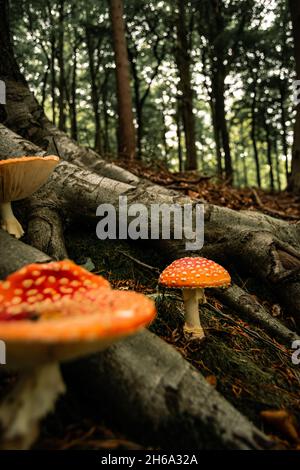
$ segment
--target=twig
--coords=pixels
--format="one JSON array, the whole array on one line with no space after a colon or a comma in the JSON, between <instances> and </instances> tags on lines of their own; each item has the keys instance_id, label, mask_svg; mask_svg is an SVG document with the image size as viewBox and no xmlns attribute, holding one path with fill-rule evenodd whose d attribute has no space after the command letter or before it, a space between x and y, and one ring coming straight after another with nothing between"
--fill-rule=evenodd
<instances>
[{"instance_id":1,"label":"twig","mask_svg":"<svg viewBox=\"0 0 300 470\"><path fill-rule=\"evenodd\" d=\"M151 266L137 259L123 251L119 250L119 252L136 263L145 268L156 272L159 273L161 273L160 272L159 268Z\"/></svg>"},{"instance_id":2,"label":"twig","mask_svg":"<svg viewBox=\"0 0 300 470\"><path fill-rule=\"evenodd\" d=\"M228 315L224 313L220 310L211 304L207 302L207 306L208 305L217 313L225 319L241 329L248 334L253 337L261 341L275 349L288 357L290 357L290 355L271 341L264 338L256 332L248 328L241 325L240 323L233 319Z\"/></svg>"},{"instance_id":3,"label":"twig","mask_svg":"<svg viewBox=\"0 0 300 470\"><path fill-rule=\"evenodd\" d=\"M262 201L255 188L251 188L252 193L254 197L255 201L260 208L265 212L269 213L271 215L278 216L282 218L285 218L293 220L299 220L299 217L291 214L287 214L282 211L274 209L269 208L264 205Z\"/></svg>"}]
</instances>

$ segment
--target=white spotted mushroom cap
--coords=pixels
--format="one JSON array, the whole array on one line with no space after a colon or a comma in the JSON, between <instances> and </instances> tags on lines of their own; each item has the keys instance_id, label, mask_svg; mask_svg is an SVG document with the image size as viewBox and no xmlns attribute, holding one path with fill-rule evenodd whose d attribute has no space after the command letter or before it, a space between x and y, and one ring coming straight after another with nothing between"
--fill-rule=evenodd
<instances>
[{"instance_id":1,"label":"white spotted mushroom cap","mask_svg":"<svg viewBox=\"0 0 300 470\"><path fill-rule=\"evenodd\" d=\"M25 312L29 313L33 312L37 313L46 306L54 304L63 299L71 299L81 294L87 298L91 299L93 295L93 290L101 288L110 288L109 282L101 276L98 276L86 270L69 260L40 264L31 264L24 267L7 277L6 280L0 283L0 321L2 315L6 314L16 316Z\"/></svg>"},{"instance_id":2,"label":"white spotted mushroom cap","mask_svg":"<svg viewBox=\"0 0 300 470\"><path fill-rule=\"evenodd\" d=\"M211 260L201 257L184 257L186 258L177 259L166 268L161 274L159 280L160 284L166 287L177 288L196 288L219 287L224 287L229 285L231 281L231 278L229 274L223 267Z\"/></svg>"},{"instance_id":3,"label":"white spotted mushroom cap","mask_svg":"<svg viewBox=\"0 0 300 470\"><path fill-rule=\"evenodd\" d=\"M0 282L0 338L5 341L7 348L7 364L17 368L33 366L43 362L68 360L98 351L146 325L154 318L156 312L154 303L147 297L136 292L118 291L111 289L109 282L102 277L89 272L69 260L63 261L28 265L7 277L5 281Z\"/></svg>"}]
</instances>

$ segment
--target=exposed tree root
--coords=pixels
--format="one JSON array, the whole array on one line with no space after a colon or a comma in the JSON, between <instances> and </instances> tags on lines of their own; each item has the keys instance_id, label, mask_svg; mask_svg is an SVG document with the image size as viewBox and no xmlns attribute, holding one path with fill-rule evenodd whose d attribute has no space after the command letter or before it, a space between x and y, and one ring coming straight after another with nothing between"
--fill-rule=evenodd
<instances>
[{"instance_id":1,"label":"exposed tree root","mask_svg":"<svg viewBox=\"0 0 300 470\"><path fill-rule=\"evenodd\" d=\"M281 303L295 319L300 326L300 287L299 278L300 256L300 228L299 224L285 222L260 213L245 211L239 212L205 203L205 242L201 254L247 273L252 273L267 285L279 299ZM135 186L99 175L68 162L62 162L57 167L43 191L45 194L54 193L59 203L59 208L69 215L73 214L94 218L99 204L104 203L118 204L118 197L126 195L128 199L128 204L135 203L145 204L150 215L150 204L155 203L183 204L188 202L195 205L195 201L175 193L166 193L158 191L156 186L149 186L142 182ZM165 257L170 259L186 255L185 246L186 239L181 240L158 241L157 245ZM30 142L24 142L15 134L0 126L0 136L5 135L5 147L7 147L10 134L12 144L30 147ZM48 245L52 233L48 233L47 240ZM2 142L1 138L0 150L3 155ZM37 245L46 250L47 246ZM38 150L33 145L32 150Z\"/></svg>"},{"instance_id":2,"label":"exposed tree root","mask_svg":"<svg viewBox=\"0 0 300 470\"><path fill-rule=\"evenodd\" d=\"M253 295L251 295L236 285L233 285L227 289L219 289L214 291L214 295L224 303L235 310L240 317L260 326L265 331L278 341L281 342L290 348L293 341L300 340L300 337L294 332L290 330L279 321L271 316L269 312L257 301Z\"/></svg>"},{"instance_id":3,"label":"exposed tree root","mask_svg":"<svg viewBox=\"0 0 300 470\"><path fill-rule=\"evenodd\" d=\"M118 424L132 434L143 431L143 438L170 446L176 445L185 448L194 447L206 449L218 448L223 449L262 449L271 448L276 445L223 399L175 350L151 333L145 331L112 347L105 353L64 368L71 382L72 373L78 390L79 382L85 383L84 387L89 396L89 401L97 405L98 412L104 412L117 420ZM44 254L16 240L4 232L0 231L0 250L12 250L19 260L34 262L44 260ZM11 272L12 266L9 257L0 259L0 272L4 277ZM195 397L192 403L190 399L191 393ZM81 379L78 383L78 373ZM105 402L105 409L101 406Z\"/></svg>"}]
</instances>

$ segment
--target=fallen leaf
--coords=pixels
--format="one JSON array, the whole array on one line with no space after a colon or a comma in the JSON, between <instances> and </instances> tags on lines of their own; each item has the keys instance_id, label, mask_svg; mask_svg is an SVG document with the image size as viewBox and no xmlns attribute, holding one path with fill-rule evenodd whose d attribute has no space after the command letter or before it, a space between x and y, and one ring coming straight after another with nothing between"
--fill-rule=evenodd
<instances>
[{"instance_id":1,"label":"fallen leaf","mask_svg":"<svg viewBox=\"0 0 300 470\"><path fill-rule=\"evenodd\" d=\"M299 436L298 432L296 428L296 421L294 417L288 411L284 410L267 410L260 413L262 419L268 424L276 429L280 432L286 437L289 438L295 442L299 442Z\"/></svg>"},{"instance_id":2,"label":"fallen leaf","mask_svg":"<svg viewBox=\"0 0 300 470\"><path fill-rule=\"evenodd\" d=\"M217 378L213 375L209 375L205 377L206 380L211 386L216 387L217 383Z\"/></svg>"}]
</instances>

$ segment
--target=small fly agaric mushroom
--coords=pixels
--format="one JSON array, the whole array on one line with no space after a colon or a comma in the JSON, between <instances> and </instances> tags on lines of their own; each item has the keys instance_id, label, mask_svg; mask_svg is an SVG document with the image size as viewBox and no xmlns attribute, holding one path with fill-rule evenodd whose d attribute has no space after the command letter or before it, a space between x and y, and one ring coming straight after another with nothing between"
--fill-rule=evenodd
<instances>
[{"instance_id":1,"label":"small fly agaric mushroom","mask_svg":"<svg viewBox=\"0 0 300 470\"><path fill-rule=\"evenodd\" d=\"M2 447L9 448L16 446L20 448L28 448L36 438L40 419L52 408L57 398L65 389L58 366L60 362L72 359L101 350L123 337L133 333L150 322L156 313L154 303L144 295L133 292L114 291L105 279L89 272L69 260L44 264L31 264L7 277L0 285L0 338L5 342L7 349L7 366L20 371L21 379L15 390L0 405L0 423L4 431L2 437Z\"/></svg>"},{"instance_id":2,"label":"small fly agaric mushroom","mask_svg":"<svg viewBox=\"0 0 300 470\"><path fill-rule=\"evenodd\" d=\"M11 202L29 197L44 184L59 161L59 158L55 156L48 156L44 157L38 156L33 156L29 157L19 157L0 161L0 200L1 224L1 228L17 238L20 238L24 233L23 229L21 225L14 215L11 206Z\"/></svg>"},{"instance_id":3,"label":"small fly agaric mushroom","mask_svg":"<svg viewBox=\"0 0 300 470\"><path fill-rule=\"evenodd\" d=\"M205 299L204 288L211 287L225 287L229 285L231 281L230 275L223 267L211 260L200 257L185 257L187 258L177 259L162 272L159 279L159 283L165 287L174 288L181 288L183 292L183 297L185 308L185 323L184 330L189 333L198 338L203 339L205 335L200 322L199 307L198 303L204 303Z\"/></svg>"}]
</instances>

